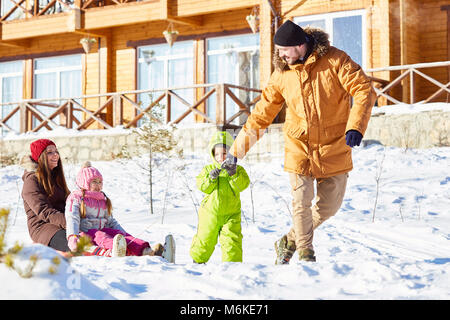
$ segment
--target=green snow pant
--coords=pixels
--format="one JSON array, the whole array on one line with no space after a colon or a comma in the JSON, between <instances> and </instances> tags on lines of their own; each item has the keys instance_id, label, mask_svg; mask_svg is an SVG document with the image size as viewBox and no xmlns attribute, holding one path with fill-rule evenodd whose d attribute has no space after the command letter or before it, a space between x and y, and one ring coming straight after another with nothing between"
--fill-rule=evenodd
<instances>
[{"instance_id":1,"label":"green snow pant","mask_svg":"<svg viewBox=\"0 0 450 320\"><path fill-rule=\"evenodd\" d=\"M241 212L228 215L219 215L201 208L199 211L198 229L196 234L193 239L190 251L190 254L196 263L204 263L208 261L214 250L218 239L220 244L222 252L222 262L242 262L242 244L241 221Z\"/></svg>"}]
</instances>

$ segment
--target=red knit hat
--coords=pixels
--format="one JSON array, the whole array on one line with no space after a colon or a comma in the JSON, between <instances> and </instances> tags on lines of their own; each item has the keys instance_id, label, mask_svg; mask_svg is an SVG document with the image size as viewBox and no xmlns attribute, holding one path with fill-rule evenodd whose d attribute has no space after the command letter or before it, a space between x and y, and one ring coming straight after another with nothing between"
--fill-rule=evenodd
<instances>
[{"instance_id":1,"label":"red knit hat","mask_svg":"<svg viewBox=\"0 0 450 320\"><path fill-rule=\"evenodd\" d=\"M40 139L35 141L30 144L31 156L34 161L38 162L38 160L42 152L50 145L54 145L56 146L54 142L48 139Z\"/></svg>"}]
</instances>

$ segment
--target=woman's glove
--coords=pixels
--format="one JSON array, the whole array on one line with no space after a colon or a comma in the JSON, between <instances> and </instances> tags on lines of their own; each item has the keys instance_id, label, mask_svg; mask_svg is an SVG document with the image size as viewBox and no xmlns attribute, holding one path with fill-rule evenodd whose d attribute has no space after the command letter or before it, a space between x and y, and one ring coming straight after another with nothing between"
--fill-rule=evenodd
<instances>
[{"instance_id":1,"label":"woman's glove","mask_svg":"<svg viewBox=\"0 0 450 320\"><path fill-rule=\"evenodd\" d=\"M79 241L79 237L76 235L70 235L68 239L68 245L69 249L73 252L77 251L77 246Z\"/></svg>"}]
</instances>

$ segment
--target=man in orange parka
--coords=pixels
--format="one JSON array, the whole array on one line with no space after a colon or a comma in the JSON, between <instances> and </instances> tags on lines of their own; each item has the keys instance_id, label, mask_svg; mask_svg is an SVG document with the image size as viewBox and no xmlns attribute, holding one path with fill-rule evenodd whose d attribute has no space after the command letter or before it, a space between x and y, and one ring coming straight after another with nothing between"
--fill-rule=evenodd
<instances>
[{"instance_id":1,"label":"man in orange parka","mask_svg":"<svg viewBox=\"0 0 450 320\"><path fill-rule=\"evenodd\" d=\"M320 29L308 28L303 29L288 19L277 31L274 38L275 48L274 63L275 69L257 104L236 139L230 150L231 155L241 159L262 135L282 108L284 102L287 106L286 117L283 129L285 144L285 157L284 168L289 174L293 198L293 225L290 231L275 243L277 255L276 264L287 264L297 249L300 260L312 261L316 260L313 248L313 230L337 212L341 205L345 192L348 174L352 169L351 147L359 145L367 127L376 96L370 80L359 66L344 52L330 45L327 34ZM316 204L312 207L314 195L314 180L317 181Z\"/></svg>"}]
</instances>

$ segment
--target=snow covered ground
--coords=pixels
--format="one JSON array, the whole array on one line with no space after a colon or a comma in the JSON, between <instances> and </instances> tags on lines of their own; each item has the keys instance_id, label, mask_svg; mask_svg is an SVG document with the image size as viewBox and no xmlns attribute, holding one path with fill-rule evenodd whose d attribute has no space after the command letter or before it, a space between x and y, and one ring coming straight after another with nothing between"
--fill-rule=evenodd
<instances>
[{"instance_id":1,"label":"snow covered ground","mask_svg":"<svg viewBox=\"0 0 450 320\"><path fill-rule=\"evenodd\" d=\"M148 179L139 165L147 162L146 157L128 161L92 162L104 175L104 190L112 200L115 216L128 232L153 244L163 242L165 234L172 233L177 243L176 264L170 264L158 257L126 257L122 258L78 257L68 262L63 260L53 275L48 270L56 253L47 247L32 244L28 234L22 200L20 196L22 169L17 166L0 167L0 207L9 207L11 211L7 240L11 247L16 240L25 245L19 265L25 266L28 255L35 252L40 256L32 278L23 279L0 263L0 299L166 299L170 300L227 299L233 300L300 299L390 299L449 300L450 294L450 148L415 150L371 145L353 150L354 168L350 175L343 205L337 214L316 230L314 241L317 263L299 262L296 254L289 265L275 266L274 242L289 230L291 225L290 210L291 197L287 173L283 172L281 156L275 157L271 163L242 163L254 184L241 194L244 215L242 220L244 261L240 263L222 263L219 244L208 264L195 265L189 255L189 249L197 224L197 209L203 195L195 188L195 177L208 160L203 156L189 156L183 161L160 161L158 169L154 171L154 215L149 215L148 194ZM70 190L74 188L74 178L79 167L66 164L65 171ZM377 185L376 176L381 172L376 210L374 214Z\"/></svg>"}]
</instances>

